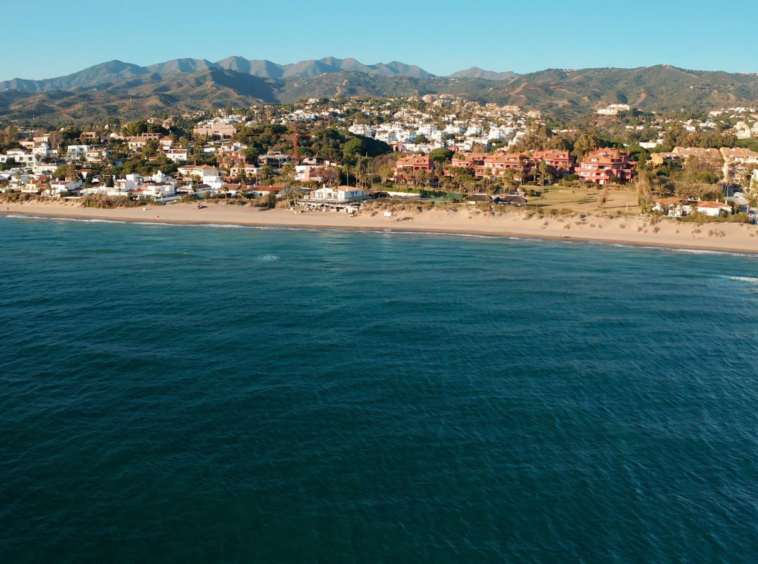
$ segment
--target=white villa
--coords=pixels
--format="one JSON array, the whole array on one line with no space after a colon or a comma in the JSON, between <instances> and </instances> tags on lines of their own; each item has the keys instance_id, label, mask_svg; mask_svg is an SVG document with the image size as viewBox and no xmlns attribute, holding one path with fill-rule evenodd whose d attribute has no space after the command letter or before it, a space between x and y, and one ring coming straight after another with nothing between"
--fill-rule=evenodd
<instances>
[{"instance_id":1,"label":"white villa","mask_svg":"<svg viewBox=\"0 0 758 564\"><path fill-rule=\"evenodd\" d=\"M361 188L344 186L338 187L323 187L312 192L309 199L316 202L343 203L359 201L365 198L366 194Z\"/></svg>"}]
</instances>

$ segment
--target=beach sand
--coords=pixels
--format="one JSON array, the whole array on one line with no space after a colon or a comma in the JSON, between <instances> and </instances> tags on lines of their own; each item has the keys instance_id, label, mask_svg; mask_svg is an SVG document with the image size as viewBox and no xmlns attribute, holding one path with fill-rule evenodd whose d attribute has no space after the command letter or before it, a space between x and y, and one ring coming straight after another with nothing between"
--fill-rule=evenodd
<instances>
[{"instance_id":1,"label":"beach sand","mask_svg":"<svg viewBox=\"0 0 758 564\"><path fill-rule=\"evenodd\" d=\"M383 210L368 210L354 217L341 213L305 212L298 213L283 209L267 209L212 203L205 209L198 209L196 204L177 204L162 206L148 206L145 212L142 207L110 209L83 208L76 203L51 202L3 203L0 207L0 214L24 214L29 216L194 224L228 224L260 226L409 231L507 236L585 241L599 241L611 243L721 251L758 253L758 227L751 225L731 223L678 223L672 220L664 220L653 226L648 218L633 216L587 216L583 219L579 216L561 218L532 216L519 209L499 214L472 207L426 210L394 211L392 217L384 217Z\"/></svg>"}]
</instances>

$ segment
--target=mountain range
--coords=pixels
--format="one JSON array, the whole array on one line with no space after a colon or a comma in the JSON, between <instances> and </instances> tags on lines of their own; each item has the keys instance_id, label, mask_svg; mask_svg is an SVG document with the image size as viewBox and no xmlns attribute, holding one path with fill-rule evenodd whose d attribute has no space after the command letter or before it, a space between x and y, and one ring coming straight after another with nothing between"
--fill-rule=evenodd
<instances>
[{"instance_id":1,"label":"mountain range","mask_svg":"<svg viewBox=\"0 0 758 564\"><path fill-rule=\"evenodd\" d=\"M153 74L168 75L173 73L190 74L213 69L229 70L262 78L277 79L304 78L342 72L357 72L378 76L407 76L417 78L428 78L434 75L417 66L396 62L366 65L352 58L342 59L331 57L282 65L266 60L250 60L236 55L216 62L212 62L204 59L186 58L177 59L144 67L119 61L106 62L72 74L51 79L37 80L14 79L0 82L0 90L16 90L24 92L42 92L92 87L128 78ZM500 73L510 75L514 73Z\"/></svg>"},{"instance_id":2,"label":"mountain range","mask_svg":"<svg viewBox=\"0 0 758 564\"><path fill-rule=\"evenodd\" d=\"M145 67L117 61L107 62L67 76L37 81L16 79L0 83L0 121L15 120L38 123L91 122L110 117L129 119L150 115L218 108L226 105L247 106L257 103L289 103L308 98L421 96L428 94L455 94L480 103L491 102L547 111L559 117L572 118L614 103L626 103L645 111L696 109L758 105L758 75L685 70L666 65L632 69L612 68L573 70L552 69L527 74L499 73L473 68L445 77L437 77L418 67L397 62L365 65L353 59L329 58L282 65L267 61L231 57L217 62L200 59L179 59Z\"/></svg>"}]
</instances>

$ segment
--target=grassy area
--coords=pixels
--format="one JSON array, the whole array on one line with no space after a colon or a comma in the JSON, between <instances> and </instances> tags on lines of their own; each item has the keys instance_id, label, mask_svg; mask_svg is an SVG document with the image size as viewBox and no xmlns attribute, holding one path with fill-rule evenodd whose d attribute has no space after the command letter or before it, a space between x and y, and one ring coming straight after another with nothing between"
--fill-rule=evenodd
<instances>
[{"instance_id":1,"label":"grassy area","mask_svg":"<svg viewBox=\"0 0 758 564\"><path fill-rule=\"evenodd\" d=\"M637 202L637 195L635 189L621 188L608 188L606 201L601 207L600 200L603 190L595 188L580 188L553 186L546 189L543 197L530 197L528 207L569 209L578 213L596 213L600 211L614 213L619 211L639 214L641 210Z\"/></svg>"}]
</instances>

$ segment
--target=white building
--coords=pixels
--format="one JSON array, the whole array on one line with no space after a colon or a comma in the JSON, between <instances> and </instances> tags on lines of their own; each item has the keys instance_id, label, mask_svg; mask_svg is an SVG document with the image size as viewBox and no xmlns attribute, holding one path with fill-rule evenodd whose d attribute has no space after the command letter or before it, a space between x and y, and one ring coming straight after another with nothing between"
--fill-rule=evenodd
<instances>
[{"instance_id":1,"label":"white building","mask_svg":"<svg viewBox=\"0 0 758 564\"><path fill-rule=\"evenodd\" d=\"M158 200L167 197L175 196L175 186L172 184L148 184L139 189L134 192L134 195L140 198L149 198Z\"/></svg>"},{"instance_id":2,"label":"white building","mask_svg":"<svg viewBox=\"0 0 758 564\"><path fill-rule=\"evenodd\" d=\"M27 152L21 149L12 149L7 151L6 155L0 155L0 163L5 163L10 160L13 159L14 162L18 164L35 164L38 159L36 155Z\"/></svg>"},{"instance_id":3,"label":"white building","mask_svg":"<svg viewBox=\"0 0 758 564\"><path fill-rule=\"evenodd\" d=\"M160 170L153 174L151 178L154 182L158 184L162 184L173 183L173 179L168 175L167 175Z\"/></svg>"},{"instance_id":4,"label":"white building","mask_svg":"<svg viewBox=\"0 0 758 564\"><path fill-rule=\"evenodd\" d=\"M67 147L67 157L70 159L76 159L80 158L85 157L88 151L89 151L93 148L88 145L71 145Z\"/></svg>"},{"instance_id":5,"label":"white building","mask_svg":"<svg viewBox=\"0 0 758 564\"><path fill-rule=\"evenodd\" d=\"M70 193L78 190L82 188L82 183L78 181L72 181L64 180L62 181L54 181L50 183L50 190L51 195L58 196L66 193Z\"/></svg>"},{"instance_id":6,"label":"white building","mask_svg":"<svg viewBox=\"0 0 758 564\"><path fill-rule=\"evenodd\" d=\"M727 214L732 214L732 208L730 205L717 202L705 201L697 203L697 211L702 214L713 217L718 217L723 212Z\"/></svg>"},{"instance_id":7,"label":"white building","mask_svg":"<svg viewBox=\"0 0 758 564\"><path fill-rule=\"evenodd\" d=\"M195 176L200 178L204 182L206 178L219 176L219 171L217 168L205 165L196 166L192 165L190 166L183 166L178 168L178 172L185 177L191 177Z\"/></svg>"},{"instance_id":8,"label":"white building","mask_svg":"<svg viewBox=\"0 0 758 564\"><path fill-rule=\"evenodd\" d=\"M166 158L174 163L181 162L186 162L188 159L188 153L187 149L169 149L165 151Z\"/></svg>"},{"instance_id":9,"label":"white building","mask_svg":"<svg viewBox=\"0 0 758 564\"><path fill-rule=\"evenodd\" d=\"M627 104L612 104L607 107L597 110L597 115L613 116L617 115L622 112L628 112L632 108Z\"/></svg>"},{"instance_id":10,"label":"white building","mask_svg":"<svg viewBox=\"0 0 758 564\"><path fill-rule=\"evenodd\" d=\"M743 121L739 121L734 127L734 131L737 138L742 140L751 138L753 135L751 128L748 124Z\"/></svg>"},{"instance_id":11,"label":"white building","mask_svg":"<svg viewBox=\"0 0 758 564\"><path fill-rule=\"evenodd\" d=\"M318 202L353 202L365 198L365 192L361 189L357 187L342 186L340 187L323 187L312 192L309 199Z\"/></svg>"}]
</instances>

